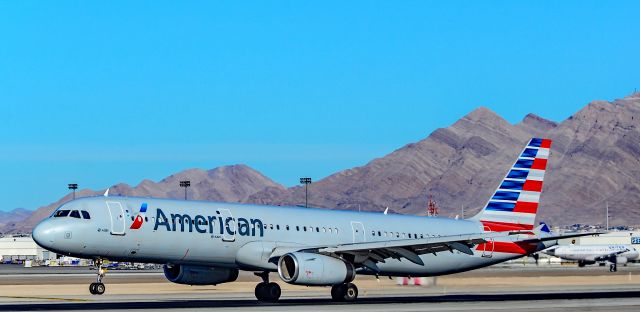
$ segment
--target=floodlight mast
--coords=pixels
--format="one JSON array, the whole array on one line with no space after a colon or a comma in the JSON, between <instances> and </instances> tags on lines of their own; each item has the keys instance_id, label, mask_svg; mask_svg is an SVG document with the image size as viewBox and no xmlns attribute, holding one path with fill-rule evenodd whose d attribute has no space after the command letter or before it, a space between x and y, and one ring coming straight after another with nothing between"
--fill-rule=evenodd
<instances>
[{"instance_id":1,"label":"floodlight mast","mask_svg":"<svg viewBox=\"0 0 640 312\"><path fill-rule=\"evenodd\" d=\"M179 182L180 187L183 187L184 189L184 199L187 200L187 188L190 187L190 181L188 180L184 180Z\"/></svg>"},{"instance_id":2,"label":"floodlight mast","mask_svg":"<svg viewBox=\"0 0 640 312\"><path fill-rule=\"evenodd\" d=\"M68 185L68 189L72 190L73 192L73 198L75 201L76 195L76 191L78 187L78 184L76 183L69 183Z\"/></svg>"},{"instance_id":3,"label":"floodlight mast","mask_svg":"<svg viewBox=\"0 0 640 312\"><path fill-rule=\"evenodd\" d=\"M304 178L300 178L300 183L305 185L305 207L308 207L308 185L312 183L312 179L308 177L302 177Z\"/></svg>"}]
</instances>

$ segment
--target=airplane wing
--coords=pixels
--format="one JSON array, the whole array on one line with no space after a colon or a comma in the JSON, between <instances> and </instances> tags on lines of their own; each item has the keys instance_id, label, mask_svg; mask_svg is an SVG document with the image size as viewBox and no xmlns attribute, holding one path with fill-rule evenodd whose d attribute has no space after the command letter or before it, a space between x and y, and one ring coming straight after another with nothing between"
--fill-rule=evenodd
<instances>
[{"instance_id":1,"label":"airplane wing","mask_svg":"<svg viewBox=\"0 0 640 312\"><path fill-rule=\"evenodd\" d=\"M434 254L445 251L452 252L456 250L473 256L472 246L484 243L494 239L506 237L513 235L523 234L523 231L513 231L511 232L494 232L478 233L433 237L421 239L409 239L385 241L342 244L334 246L327 246L312 248L305 248L302 250L315 252L323 254L348 254L354 256L354 263L359 263L374 271L380 271L375 263L384 263L386 259L390 258L399 259L404 258L418 265L425 265L419 255L430 253Z\"/></svg>"},{"instance_id":2,"label":"airplane wing","mask_svg":"<svg viewBox=\"0 0 640 312\"><path fill-rule=\"evenodd\" d=\"M521 240L518 242L528 243L532 243L548 241L563 239L570 238L586 236L601 234L607 233L605 232L586 232L584 233L575 233L563 235L558 235L540 236L536 238L530 239Z\"/></svg>"}]
</instances>

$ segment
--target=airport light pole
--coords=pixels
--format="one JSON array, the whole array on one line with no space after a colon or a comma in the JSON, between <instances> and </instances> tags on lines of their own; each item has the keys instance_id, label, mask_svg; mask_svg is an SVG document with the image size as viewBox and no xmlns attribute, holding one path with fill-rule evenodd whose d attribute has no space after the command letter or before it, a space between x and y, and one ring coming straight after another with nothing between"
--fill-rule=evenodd
<instances>
[{"instance_id":1,"label":"airport light pole","mask_svg":"<svg viewBox=\"0 0 640 312\"><path fill-rule=\"evenodd\" d=\"M184 188L184 199L187 200L187 188L190 187L190 181L188 180L184 180L179 182L180 186Z\"/></svg>"},{"instance_id":2,"label":"airport light pole","mask_svg":"<svg viewBox=\"0 0 640 312\"><path fill-rule=\"evenodd\" d=\"M312 182L311 178L307 177L303 177L305 178L300 178L300 183L305 185L305 207L308 207L308 185Z\"/></svg>"},{"instance_id":3,"label":"airport light pole","mask_svg":"<svg viewBox=\"0 0 640 312\"><path fill-rule=\"evenodd\" d=\"M72 190L73 192L73 199L77 198L76 197L76 191L78 187L78 184L76 183L69 183L68 185L68 189Z\"/></svg>"}]
</instances>

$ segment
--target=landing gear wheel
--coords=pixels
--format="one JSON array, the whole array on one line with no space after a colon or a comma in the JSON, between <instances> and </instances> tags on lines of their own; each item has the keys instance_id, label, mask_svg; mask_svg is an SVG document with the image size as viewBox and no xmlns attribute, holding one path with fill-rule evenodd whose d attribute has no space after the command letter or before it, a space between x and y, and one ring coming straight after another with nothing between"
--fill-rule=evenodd
<instances>
[{"instance_id":1,"label":"landing gear wheel","mask_svg":"<svg viewBox=\"0 0 640 312\"><path fill-rule=\"evenodd\" d=\"M340 284L332 286L331 292L331 296L334 301L342 301L342 294L346 293L346 284Z\"/></svg>"},{"instance_id":2,"label":"landing gear wheel","mask_svg":"<svg viewBox=\"0 0 640 312\"><path fill-rule=\"evenodd\" d=\"M260 301L264 301L264 300L266 297L266 291L267 283L260 283L256 285L255 290L255 297Z\"/></svg>"},{"instance_id":3,"label":"landing gear wheel","mask_svg":"<svg viewBox=\"0 0 640 312\"><path fill-rule=\"evenodd\" d=\"M106 289L105 285L102 283L91 283L89 287L90 293L96 295L103 295Z\"/></svg>"},{"instance_id":4,"label":"landing gear wheel","mask_svg":"<svg viewBox=\"0 0 640 312\"><path fill-rule=\"evenodd\" d=\"M342 284L334 285L331 290L331 296L334 301L339 301L352 302L356 300L358 295L358 290L355 284L351 283L346 284Z\"/></svg>"},{"instance_id":5,"label":"landing gear wheel","mask_svg":"<svg viewBox=\"0 0 640 312\"><path fill-rule=\"evenodd\" d=\"M96 282L90 284L89 289L91 294L96 295L101 295L105 292L106 288L104 284L102 283L102 279L105 275L106 273L106 269L102 268L102 263L103 263L102 259L96 259L94 262L94 266L96 267L97 271L97 275Z\"/></svg>"},{"instance_id":6,"label":"landing gear wheel","mask_svg":"<svg viewBox=\"0 0 640 312\"><path fill-rule=\"evenodd\" d=\"M94 286L95 294L100 295L104 294L104 293L106 289L105 285L102 283L96 283L95 288Z\"/></svg>"},{"instance_id":7,"label":"landing gear wheel","mask_svg":"<svg viewBox=\"0 0 640 312\"><path fill-rule=\"evenodd\" d=\"M281 289L279 285L276 283L272 282L267 284L266 288L267 300L265 301L273 302L277 302L279 299L281 295Z\"/></svg>"},{"instance_id":8,"label":"landing gear wheel","mask_svg":"<svg viewBox=\"0 0 640 312\"><path fill-rule=\"evenodd\" d=\"M256 285L255 294L256 298L260 301L269 302L277 302L281 295L281 290L280 286L276 283L267 283L263 282Z\"/></svg>"}]
</instances>

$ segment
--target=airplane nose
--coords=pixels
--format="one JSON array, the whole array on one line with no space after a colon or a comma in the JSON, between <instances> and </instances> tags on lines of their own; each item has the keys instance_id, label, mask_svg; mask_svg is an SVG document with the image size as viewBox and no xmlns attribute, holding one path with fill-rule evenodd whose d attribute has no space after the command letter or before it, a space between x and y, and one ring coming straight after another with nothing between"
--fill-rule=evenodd
<instances>
[{"instance_id":1,"label":"airplane nose","mask_svg":"<svg viewBox=\"0 0 640 312\"><path fill-rule=\"evenodd\" d=\"M32 232L32 237L35 242L40 246L46 249L50 249L54 245L55 241L54 229L53 228L48 220L44 220L35 227Z\"/></svg>"}]
</instances>

